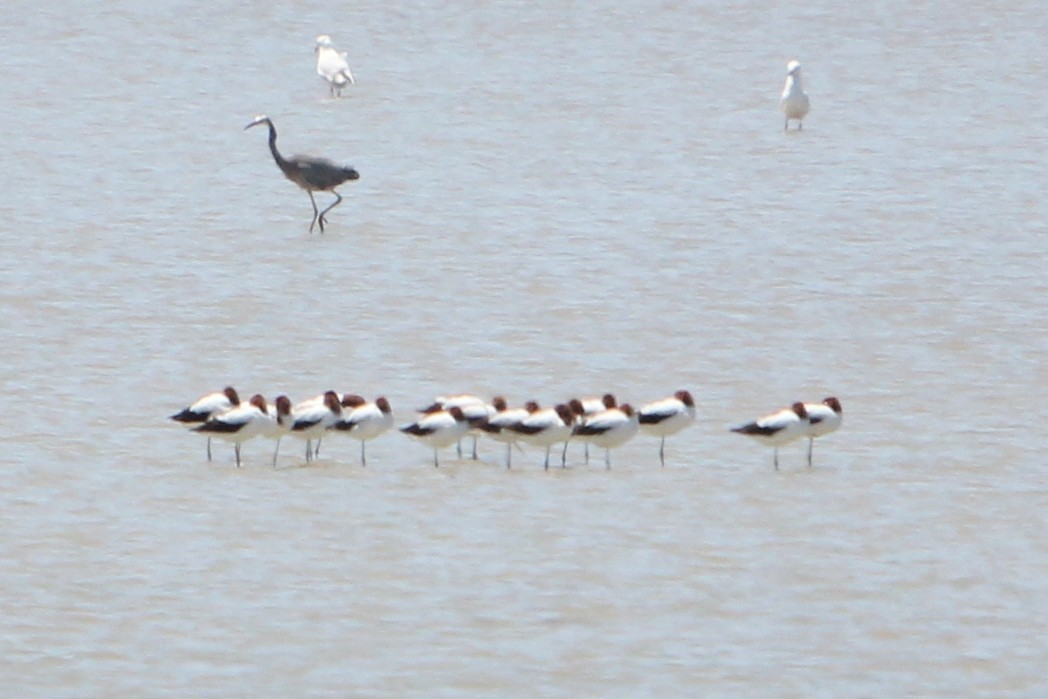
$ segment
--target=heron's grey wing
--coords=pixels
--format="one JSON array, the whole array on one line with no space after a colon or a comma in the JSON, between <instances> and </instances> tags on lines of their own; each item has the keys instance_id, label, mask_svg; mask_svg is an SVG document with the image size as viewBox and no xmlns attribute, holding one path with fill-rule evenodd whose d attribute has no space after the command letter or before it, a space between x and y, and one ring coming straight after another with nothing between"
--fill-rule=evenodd
<instances>
[{"instance_id":1,"label":"heron's grey wing","mask_svg":"<svg viewBox=\"0 0 1048 699\"><path fill-rule=\"evenodd\" d=\"M346 180L345 168L327 159L310 156L296 156L295 161L300 167L303 178L316 188L321 190L334 187Z\"/></svg>"}]
</instances>

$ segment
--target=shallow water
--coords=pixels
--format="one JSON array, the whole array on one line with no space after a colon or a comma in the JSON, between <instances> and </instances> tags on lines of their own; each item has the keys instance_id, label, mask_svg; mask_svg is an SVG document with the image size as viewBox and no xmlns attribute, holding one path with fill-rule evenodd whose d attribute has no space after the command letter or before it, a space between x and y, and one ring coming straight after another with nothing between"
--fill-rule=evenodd
<instances>
[{"instance_id":1,"label":"shallow water","mask_svg":"<svg viewBox=\"0 0 1048 699\"><path fill-rule=\"evenodd\" d=\"M61 0L46 7L16 1L4 10L1 128L8 135L0 212L0 277L6 478L0 484L0 590L9 601L0 626L5 692L20 696L949 696L1042 696L1048 570L1040 399L1048 387L1045 254L1043 48L1048 12L1038 3L855 6L708 3L414 6L280 4L250 9L229 3L115 2L89 13ZM286 440L277 469L269 467L271 443L248 442L241 470L224 444L207 463L203 440L165 419L199 395L230 383L244 394L306 398L327 389L388 396L401 423L435 395L463 391L548 403L608 391L636 404L689 387L699 403L699 422L667 443L667 467L659 468L656 439L639 437L614 453L612 470L570 449L570 468L542 471L540 450L527 449L505 470L502 445L481 444L481 463L441 457L395 433L371 442L363 470L356 441L325 440L320 461L305 466L301 443ZM276 121L283 153L319 153L359 169L323 235L309 235L309 199L274 168L261 130L241 131L259 111ZM727 428L796 400L834 394L844 403L844 428L818 442L810 471L801 441L780 449L781 471L772 470L770 452ZM357 84L336 101L313 71L312 38L327 32L348 55ZM799 58L813 106L802 132L784 132L776 104L788 58Z\"/></svg>"}]
</instances>

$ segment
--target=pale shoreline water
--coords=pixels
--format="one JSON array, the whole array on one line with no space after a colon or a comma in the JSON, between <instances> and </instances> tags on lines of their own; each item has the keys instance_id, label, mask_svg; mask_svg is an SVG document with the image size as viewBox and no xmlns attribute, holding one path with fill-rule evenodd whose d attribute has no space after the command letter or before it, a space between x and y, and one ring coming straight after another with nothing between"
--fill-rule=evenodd
<instances>
[{"instance_id":1,"label":"pale shoreline water","mask_svg":"<svg viewBox=\"0 0 1048 699\"><path fill-rule=\"evenodd\" d=\"M1045 254L1043 50L1048 11L1032 1L959 12L944 3L871 7L743 5L407 7L279 4L259 9L127 0L88 13L67 3L7 8L0 126L8 138L0 204L5 466L0 488L0 589L10 601L1 621L3 691L13 696L923 696L1043 696L1047 652L1041 620L1048 587L1040 396L1048 389ZM300 443L285 439L276 470L269 441L247 442L240 470L223 444L208 464L202 439L166 419L198 395L231 384L247 395L310 397L328 388L390 398L399 425L433 395L462 391L544 404L607 391L635 404L688 388L697 400L698 422L666 442L667 467L658 466L658 439L641 435L617 450L607 471L600 451L543 472L541 450L529 448L506 470L503 445L481 444L482 463L461 462L390 433L369 444L367 469L353 440L326 440L319 461L306 468ZM281 177L258 133L241 129L258 112L274 117L284 153L316 153L359 169L322 235L309 235L309 196ZM769 450L727 430L773 408L830 395L844 403L844 427L815 444L815 468L806 468L806 440L782 447L776 473ZM336 101L315 72L314 37L325 32L347 51L356 82ZM797 58L813 105L801 132L782 132L782 67Z\"/></svg>"}]
</instances>

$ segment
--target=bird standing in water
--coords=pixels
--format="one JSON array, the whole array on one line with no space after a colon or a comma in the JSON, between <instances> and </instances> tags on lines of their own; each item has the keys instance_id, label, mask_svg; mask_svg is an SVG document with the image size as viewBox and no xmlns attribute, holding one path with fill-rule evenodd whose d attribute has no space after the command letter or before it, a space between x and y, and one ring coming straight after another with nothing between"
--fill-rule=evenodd
<instances>
[{"instance_id":1,"label":"bird standing in water","mask_svg":"<svg viewBox=\"0 0 1048 699\"><path fill-rule=\"evenodd\" d=\"M804 92L801 79L801 64L795 60L790 60L787 65L787 75L780 101L780 108L785 114L785 127L788 131L790 119L797 120L797 130L802 130L802 120L810 110L810 101L808 95Z\"/></svg>"},{"instance_id":2,"label":"bird standing in water","mask_svg":"<svg viewBox=\"0 0 1048 699\"><path fill-rule=\"evenodd\" d=\"M749 423L731 429L731 431L748 436L764 444L774 447L774 464L775 470L779 470L778 455L778 447L807 435L810 428L810 421L804 403L796 402L789 407L761 417Z\"/></svg>"},{"instance_id":3,"label":"bird standing in water","mask_svg":"<svg viewBox=\"0 0 1048 699\"><path fill-rule=\"evenodd\" d=\"M325 215L342 201L342 197L334 189L347 181L359 180L359 173L352 167L338 165L328 159L299 155L284 158L276 147L277 130L268 116L260 115L245 127L245 130L261 124L267 124L269 131L269 148L277 165L288 179L307 191L310 197L314 213L310 228L311 234L315 225L319 222L320 231L324 232ZM322 211L318 211L314 196L315 191L328 191L335 195L336 201Z\"/></svg>"},{"instance_id":4,"label":"bird standing in water","mask_svg":"<svg viewBox=\"0 0 1048 699\"><path fill-rule=\"evenodd\" d=\"M316 39L316 46L315 51L317 58L316 72L329 83L329 89L332 97L340 97L342 89L349 85L356 84L346 60L346 53L335 50L331 37L327 35L318 35Z\"/></svg>"},{"instance_id":5,"label":"bird standing in water","mask_svg":"<svg viewBox=\"0 0 1048 699\"><path fill-rule=\"evenodd\" d=\"M828 434L835 431L841 426L843 419L842 407L837 397L826 397L820 404L811 404L805 403L805 408L809 418L809 426L807 436L809 437L808 466L812 467L812 456L814 439Z\"/></svg>"}]
</instances>

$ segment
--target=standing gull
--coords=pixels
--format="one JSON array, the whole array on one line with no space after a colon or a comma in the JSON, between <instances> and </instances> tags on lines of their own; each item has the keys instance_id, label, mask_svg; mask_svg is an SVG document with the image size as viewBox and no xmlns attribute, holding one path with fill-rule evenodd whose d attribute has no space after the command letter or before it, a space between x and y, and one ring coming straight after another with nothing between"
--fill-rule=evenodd
<instances>
[{"instance_id":1,"label":"standing gull","mask_svg":"<svg viewBox=\"0 0 1048 699\"><path fill-rule=\"evenodd\" d=\"M316 39L315 51L317 59L316 69L318 75L325 79L329 84L330 93L332 97L340 97L342 89L351 84L356 84L346 60L346 53L337 51L334 47L331 37L327 35L318 35Z\"/></svg>"},{"instance_id":2,"label":"standing gull","mask_svg":"<svg viewBox=\"0 0 1048 699\"><path fill-rule=\"evenodd\" d=\"M275 162L288 179L307 191L310 197L314 213L310 228L310 233L318 222L323 233L326 220L325 215L342 201L342 197L334 189L345 182L359 179L359 173L352 167L338 165L327 159L309 156L297 155L285 159L276 147L277 134L273 123L267 115L259 115L245 127L245 130L261 124L267 124L269 131L269 147ZM336 201L322 211L318 211L314 196L315 191L327 191L335 195Z\"/></svg>"},{"instance_id":3,"label":"standing gull","mask_svg":"<svg viewBox=\"0 0 1048 699\"><path fill-rule=\"evenodd\" d=\"M809 98L803 89L801 77L801 64L795 60L790 60L787 65L787 75L780 102L780 108L785 115L785 123L784 130L788 130L790 119L797 120L797 130L802 129L802 120L810 110L810 103Z\"/></svg>"}]
</instances>

